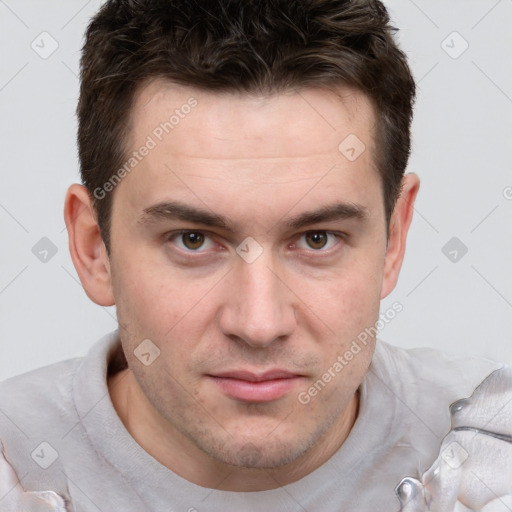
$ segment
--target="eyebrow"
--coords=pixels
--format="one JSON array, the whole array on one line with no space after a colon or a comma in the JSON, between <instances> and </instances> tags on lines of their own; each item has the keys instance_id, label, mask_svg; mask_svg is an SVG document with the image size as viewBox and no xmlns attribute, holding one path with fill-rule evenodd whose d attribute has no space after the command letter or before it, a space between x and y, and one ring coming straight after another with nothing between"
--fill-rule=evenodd
<instances>
[{"instance_id":1,"label":"eyebrow","mask_svg":"<svg viewBox=\"0 0 512 512\"><path fill-rule=\"evenodd\" d=\"M329 205L326 205L316 210L302 213L285 221L285 223L289 228L298 229L308 225L315 224L323 222L349 219L364 220L368 219L368 212L365 206L355 203L349 203L340 202Z\"/></svg>"},{"instance_id":2,"label":"eyebrow","mask_svg":"<svg viewBox=\"0 0 512 512\"><path fill-rule=\"evenodd\" d=\"M137 221L142 224L156 222L160 220L180 220L198 224L202 224L213 227L224 229L228 231L233 231L223 217L210 211L198 208L176 201L158 203L144 209L142 214Z\"/></svg>"},{"instance_id":3,"label":"eyebrow","mask_svg":"<svg viewBox=\"0 0 512 512\"><path fill-rule=\"evenodd\" d=\"M180 220L225 230L231 232L235 232L229 221L224 217L211 211L195 207L176 201L165 201L145 208L137 221L141 224L152 223L161 220ZM368 219L368 212L365 206L355 203L339 202L327 205L318 209L302 213L281 222L289 229L299 229L306 226L323 222L349 219L364 220Z\"/></svg>"}]
</instances>

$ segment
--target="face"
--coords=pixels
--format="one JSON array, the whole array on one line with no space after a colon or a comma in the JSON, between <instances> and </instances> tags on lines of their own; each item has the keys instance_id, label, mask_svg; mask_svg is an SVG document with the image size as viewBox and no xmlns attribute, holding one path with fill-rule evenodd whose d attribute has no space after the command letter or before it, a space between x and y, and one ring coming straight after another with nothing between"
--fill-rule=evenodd
<instances>
[{"instance_id":1,"label":"face","mask_svg":"<svg viewBox=\"0 0 512 512\"><path fill-rule=\"evenodd\" d=\"M378 319L387 236L381 181L373 163L374 113L368 100L360 93L346 88L336 93L313 89L265 97L207 93L155 80L137 95L131 123L131 148L139 154L115 189L112 212L110 269L123 346L132 375L151 410L165 425L217 461L243 467L276 467L297 459L344 421L347 409L367 370L375 346L372 339L354 349L353 341ZM144 365L135 354L150 353Z\"/></svg>"}]
</instances>

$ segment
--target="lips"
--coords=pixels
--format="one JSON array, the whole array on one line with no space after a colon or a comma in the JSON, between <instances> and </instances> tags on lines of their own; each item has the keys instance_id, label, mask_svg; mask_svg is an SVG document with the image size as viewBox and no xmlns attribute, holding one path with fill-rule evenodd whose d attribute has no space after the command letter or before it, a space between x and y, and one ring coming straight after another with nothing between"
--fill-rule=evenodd
<instances>
[{"instance_id":1,"label":"lips","mask_svg":"<svg viewBox=\"0 0 512 512\"><path fill-rule=\"evenodd\" d=\"M221 390L224 394L233 399L246 402L269 402L280 399L287 394L301 382L305 378L301 375L296 374L283 370L277 369L261 373L255 373L248 371L230 371L208 376Z\"/></svg>"}]
</instances>

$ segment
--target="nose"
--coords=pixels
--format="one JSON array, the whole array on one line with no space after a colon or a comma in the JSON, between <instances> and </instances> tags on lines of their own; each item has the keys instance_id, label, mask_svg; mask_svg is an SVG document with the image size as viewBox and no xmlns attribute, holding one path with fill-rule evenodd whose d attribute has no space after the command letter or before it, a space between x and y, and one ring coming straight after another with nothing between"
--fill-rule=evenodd
<instances>
[{"instance_id":1,"label":"nose","mask_svg":"<svg viewBox=\"0 0 512 512\"><path fill-rule=\"evenodd\" d=\"M255 348L264 348L270 346L274 341L286 339L295 329L296 320L293 294L273 268L272 258L265 257L265 253L254 262L248 263L240 259L229 276L229 280L226 284L226 297L219 319L220 327L224 334L232 339L240 340Z\"/></svg>"}]
</instances>

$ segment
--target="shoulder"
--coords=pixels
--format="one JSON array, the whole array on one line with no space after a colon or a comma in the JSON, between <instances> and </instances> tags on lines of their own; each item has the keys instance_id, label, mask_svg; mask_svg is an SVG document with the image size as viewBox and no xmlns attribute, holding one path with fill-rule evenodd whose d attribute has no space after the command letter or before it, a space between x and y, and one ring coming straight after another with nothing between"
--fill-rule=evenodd
<instances>
[{"instance_id":1,"label":"shoulder","mask_svg":"<svg viewBox=\"0 0 512 512\"><path fill-rule=\"evenodd\" d=\"M0 437L14 423L26 432L27 436L31 436L30 432L38 433L45 424L53 424L53 429L66 428L65 424L71 421L76 422L77 414L75 403L77 397L88 397L93 387L97 395L104 395L106 388L106 375L111 355L116 353L119 343L117 330L104 336L91 346L86 356L66 360L49 365L0 382Z\"/></svg>"},{"instance_id":2,"label":"shoulder","mask_svg":"<svg viewBox=\"0 0 512 512\"><path fill-rule=\"evenodd\" d=\"M8 379L0 383L0 438L4 437L7 431L20 430L30 437L30 432L46 421L60 419L69 414L72 401L73 378L83 358L74 358L43 367Z\"/></svg>"},{"instance_id":3,"label":"shoulder","mask_svg":"<svg viewBox=\"0 0 512 512\"><path fill-rule=\"evenodd\" d=\"M49 365L6 380L0 383L0 439L6 460L22 481L25 489L35 491L43 491L51 488L63 496L67 493L66 482L62 468L63 440L68 432L78 423L73 400L73 383L75 374L83 359L77 358Z\"/></svg>"},{"instance_id":4,"label":"shoulder","mask_svg":"<svg viewBox=\"0 0 512 512\"><path fill-rule=\"evenodd\" d=\"M430 348L402 349L378 340L375 353L370 370L373 383L373 392L385 400L395 410L395 420L401 424L400 429L414 437L420 431L425 431L426 439L431 437L431 442L425 451L430 452L435 449L441 439L447 434L451 427L450 407L456 402L471 397L477 388L491 375L505 367L501 364L484 358L452 355Z\"/></svg>"},{"instance_id":5,"label":"shoulder","mask_svg":"<svg viewBox=\"0 0 512 512\"><path fill-rule=\"evenodd\" d=\"M88 437L83 425L83 419L88 416L90 409L108 395L106 380L110 355L118 344L117 331L108 334L91 346L86 356L67 360L43 367L6 380L0 383L0 441L4 450L4 456L16 474L23 478L22 484L26 490L37 491L53 490L62 496L68 496L67 474L79 472L87 454L94 460Z\"/></svg>"},{"instance_id":6,"label":"shoulder","mask_svg":"<svg viewBox=\"0 0 512 512\"><path fill-rule=\"evenodd\" d=\"M22 374L11 377L0 382L0 390L10 390L30 388L32 391L40 385L46 386L58 386L60 382L76 368L84 358L80 357L61 361L32 370Z\"/></svg>"},{"instance_id":7,"label":"shoulder","mask_svg":"<svg viewBox=\"0 0 512 512\"><path fill-rule=\"evenodd\" d=\"M378 341L373 364L376 370L383 379L389 380L396 390L410 393L420 390L437 392L453 401L470 396L477 387L492 373L506 367L502 364L485 358L462 355L454 355L430 348L423 348L405 349L394 346L382 341Z\"/></svg>"}]
</instances>

